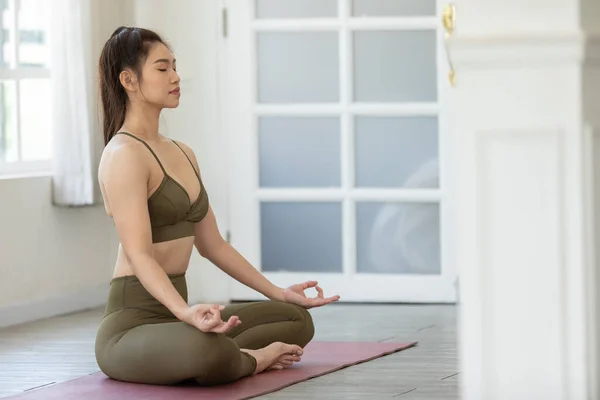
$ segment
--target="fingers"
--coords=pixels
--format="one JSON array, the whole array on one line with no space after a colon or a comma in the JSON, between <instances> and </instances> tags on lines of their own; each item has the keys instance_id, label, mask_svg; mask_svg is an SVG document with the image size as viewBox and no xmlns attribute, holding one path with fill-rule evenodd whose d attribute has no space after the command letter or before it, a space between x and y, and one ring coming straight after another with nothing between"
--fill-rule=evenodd
<instances>
[{"instance_id":1,"label":"fingers","mask_svg":"<svg viewBox=\"0 0 600 400\"><path fill-rule=\"evenodd\" d=\"M220 306L213 306L210 310L216 320L221 321Z\"/></svg>"},{"instance_id":2,"label":"fingers","mask_svg":"<svg viewBox=\"0 0 600 400\"><path fill-rule=\"evenodd\" d=\"M324 293L322 289L323 288L320 288L317 284L316 289L318 293L318 298L319 298L323 299L324 297Z\"/></svg>"},{"instance_id":3,"label":"fingers","mask_svg":"<svg viewBox=\"0 0 600 400\"><path fill-rule=\"evenodd\" d=\"M241 324L241 322L237 316L233 316L226 322L220 321L220 324L212 330L210 331L217 333L225 333L237 326Z\"/></svg>"},{"instance_id":4,"label":"fingers","mask_svg":"<svg viewBox=\"0 0 600 400\"><path fill-rule=\"evenodd\" d=\"M301 284L302 289L304 290L311 287L315 287L318 283L317 281L308 281Z\"/></svg>"},{"instance_id":5,"label":"fingers","mask_svg":"<svg viewBox=\"0 0 600 400\"><path fill-rule=\"evenodd\" d=\"M215 327L219 325L219 321L216 320L209 314L204 317L197 323L195 324L197 328L204 332L211 332Z\"/></svg>"},{"instance_id":6,"label":"fingers","mask_svg":"<svg viewBox=\"0 0 600 400\"><path fill-rule=\"evenodd\" d=\"M209 305L204 305L205 309L206 309L209 311L221 311L226 308L225 307L224 305L214 304L207 304Z\"/></svg>"},{"instance_id":7,"label":"fingers","mask_svg":"<svg viewBox=\"0 0 600 400\"><path fill-rule=\"evenodd\" d=\"M332 296L328 298L325 299L323 289L318 286L317 285L316 289L318 293L318 298L322 299L327 300L330 302L334 301L338 301L340 297L339 295Z\"/></svg>"},{"instance_id":8,"label":"fingers","mask_svg":"<svg viewBox=\"0 0 600 400\"><path fill-rule=\"evenodd\" d=\"M208 306L200 307L197 310L197 315L199 323L197 326L199 329L205 332L216 332L216 330L221 328L225 323L221 319L221 315L219 311L225 308L225 306L213 304ZM232 328L239 321L236 316L232 323ZM230 326L227 330L231 329Z\"/></svg>"},{"instance_id":9,"label":"fingers","mask_svg":"<svg viewBox=\"0 0 600 400\"><path fill-rule=\"evenodd\" d=\"M227 323L230 324L231 324L231 328L238 326L241 324L241 320L236 316L232 316Z\"/></svg>"},{"instance_id":10,"label":"fingers","mask_svg":"<svg viewBox=\"0 0 600 400\"><path fill-rule=\"evenodd\" d=\"M337 301L339 300L339 296L333 296L331 297L322 299L321 302L324 304L328 304L332 302Z\"/></svg>"},{"instance_id":11,"label":"fingers","mask_svg":"<svg viewBox=\"0 0 600 400\"><path fill-rule=\"evenodd\" d=\"M333 302L338 301L340 297L336 295L328 298L313 298L309 300L309 303L311 307L317 307L329 304Z\"/></svg>"},{"instance_id":12,"label":"fingers","mask_svg":"<svg viewBox=\"0 0 600 400\"><path fill-rule=\"evenodd\" d=\"M209 322L211 326L216 326L220 324L221 323L221 319L219 315L215 313L214 314L214 310L211 310L207 317Z\"/></svg>"},{"instance_id":13,"label":"fingers","mask_svg":"<svg viewBox=\"0 0 600 400\"><path fill-rule=\"evenodd\" d=\"M325 299L323 289L319 286L317 281L307 281L300 284L293 285L288 289L291 289L287 294L286 301L299 305L306 308L316 307L328 304L339 300L340 296L338 295L332 296ZM315 287L317 292L317 296L313 298L308 298L302 293L296 292L294 289L299 287L303 291L311 287Z\"/></svg>"},{"instance_id":14,"label":"fingers","mask_svg":"<svg viewBox=\"0 0 600 400\"><path fill-rule=\"evenodd\" d=\"M330 303L334 301L338 301L340 297L340 296L337 295L326 298L324 297L324 293L323 289L319 286L316 286L316 291L317 289L318 294L316 298L313 298L313 300L321 300L316 302L321 305Z\"/></svg>"},{"instance_id":15,"label":"fingers","mask_svg":"<svg viewBox=\"0 0 600 400\"><path fill-rule=\"evenodd\" d=\"M218 328L219 332L224 333L228 331L237 325L238 320L239 322L239 317L233 316L226 322L222 322Z\"/></svg>"},{"instance_id":16,"label":"fingers","mask_svg":"<svg viewBox=\"0 0 600 400\"><path fill-rule=\"evenodd\" d=\"M202 304L204 305L199 305L193 306L196 308L196 312L203 316L206 315L218 315L220 319L220 311L224 309L225 307L226 306L214 304L210 305L206 305Z\"/></svg>"}]
</instances>

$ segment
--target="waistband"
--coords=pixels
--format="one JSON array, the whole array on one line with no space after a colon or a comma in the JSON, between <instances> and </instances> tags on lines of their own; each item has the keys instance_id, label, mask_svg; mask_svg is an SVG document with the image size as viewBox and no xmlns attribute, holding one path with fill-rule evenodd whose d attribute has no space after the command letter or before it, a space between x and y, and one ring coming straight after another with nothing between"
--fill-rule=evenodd
<instances>
[{"instance_id":1,"label":"waistband","mask_svg":"<svg viewBox=\"0 0 600 400\"><path fill-rule=\"evenodd\" d=\"M135 275L116 277L111 280L109 294L105 311L105 316L116 311L126 309L132 309L141 310L160 315L173 316L170 310L163 305L150 294ZM185 273L179 274L167 274L174 287L186 302L188 301L187 285Z\"/></svg>"}]
</instances>

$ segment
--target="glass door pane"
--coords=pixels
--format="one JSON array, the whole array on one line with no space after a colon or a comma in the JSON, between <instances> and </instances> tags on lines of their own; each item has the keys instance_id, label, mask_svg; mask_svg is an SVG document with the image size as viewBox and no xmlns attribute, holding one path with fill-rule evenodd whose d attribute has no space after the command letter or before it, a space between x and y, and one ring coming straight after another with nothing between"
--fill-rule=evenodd
<instances>
[{"instance_id":1,"label":"glass door pane","mask_svg":"<svg viewBox=\"0 0 600 400\"><path fill-rule=\"evenodd\" d=\"M436 12L436 0L352 0L352 15L359 17L395 17L435 16Z\"/></svg>"},{"instance_id":2,"label":"glass door pane","mask_svg":"<svg viewBox=\"0 0 600 400\"><path fill-rule=\"evenodd\" d=\"M305 103L336 102L339 98L339 76L338 35L334 32L265 32L257 34L258 103Z\"/></svg>"},{"instance_id":3,"label":"glass door pane","mask_svg":"<svg viewBox=\"0 0 600 400\"><path fill-rule=\"evenodd\" d=\"M260 187L296 188L305 187L340 187L340 123L339 118L333 117L260 117L259 122L258 134L259 150L259 171Z\"/></svg>"},{"instance_id":4,"label":"glass door pane","mask_svg":"<svg viewBox=\"0 0 600 400\"><path fill-rule=\"evenodd\" d=\"M361 187L400 188L439 188L438 145L438 128L437 117L372 117L360 116L355 119L355 148L356 186Z\"/></svg>"},{"instance_id":5,"label":"glass door pane","mask_svg":"<svg viewBox=\"0 0 600 400\"><path fill-rule=\"evenodd\" d=\"M359 102L435 102L437 98L436 34L434 30L403 31L363 31L354 33L354 101Z\"/></svg>"},{"instance_id":6,"label":"glass door pane","mask_svg":"<svg viewBox=\"0 0 600 400\"><path fill-rule=\"evenodd\" d=\"M261 207L261 245L262 261L261 266L263 271L342 272L342 221L341 204L337 203L297 202L262 202Z\"/></svg>"},{"instance_id":7,"label":"glass door pane","mask_svg":"<svg viewBox=\"0 0 600 400\"><path fill-rule=\"evenodd\" d=\"M440 221L439 208L438 204L395 202L359 202L356 209L357 229L357 269L359 273L406 274L440 274L441 270L440 249Z\"/></svg>"},{"instance_id":8,"label":"glass door pane","mask_svg":"<svg viewBox=\"0 0 600 400\"><path fill-rule=\"evenodd\" d=\"M256 0L256 17L259 19L269 18L274 19L299 18L312 18L337 17L337 0Z\"/></svg>"}]
</instances>

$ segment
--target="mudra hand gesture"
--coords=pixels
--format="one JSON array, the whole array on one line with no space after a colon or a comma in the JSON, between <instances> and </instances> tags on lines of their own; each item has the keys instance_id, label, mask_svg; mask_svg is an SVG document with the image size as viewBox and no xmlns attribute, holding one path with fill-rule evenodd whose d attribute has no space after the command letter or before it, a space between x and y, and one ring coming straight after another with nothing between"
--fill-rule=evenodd
<instances>
[{"instance_id":1,"label":"mudra hand gesture","mask_svg":"<svg viewBox=\"0 0 600 400\"><path fill-rule=\"evenodd\" d=\"M201 304L197 304L188 308L183 315L182 320L187 323L197 328L203 332L225 333L237 326L241 324L241 322L237 316L230 317L228 321L222 321L220 312L226 307L221 305Z\"/></svg>"},{"instance_id":2,"label":"mudra hand gesture","mask_svg":"<svg viewBox=\"0 0 600 400\"><path fill-rule=\"evenodd\" d=\"M307 309L315 307L319 307L339 300L340 296L337 295L325 298L322 288L319 287L317 281L309 281L302 283L293 285L283 289L283 300L289 303L296 304ZM314 286L318 293L317 297L311 298L306 297L304 291Z\"/></svg>"}]
</instances>

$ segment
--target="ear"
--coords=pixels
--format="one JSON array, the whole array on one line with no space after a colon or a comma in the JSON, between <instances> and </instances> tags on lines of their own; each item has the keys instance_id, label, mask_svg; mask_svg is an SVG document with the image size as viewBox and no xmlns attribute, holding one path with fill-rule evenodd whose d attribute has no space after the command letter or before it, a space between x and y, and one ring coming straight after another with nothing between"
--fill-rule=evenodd
<instances>
[{"instance_id":1,"label":"ear","mask_svg":"<svg viewBox=\"0 0 600 400\"><path fill-rule=\"evenodd\" d=\"M130 70L129 69L122 71L119 76L119 79L121 84L125 89L127 91L135 92L137 89L137 79L136 75Z\"/></svg>"}]
</instances>

